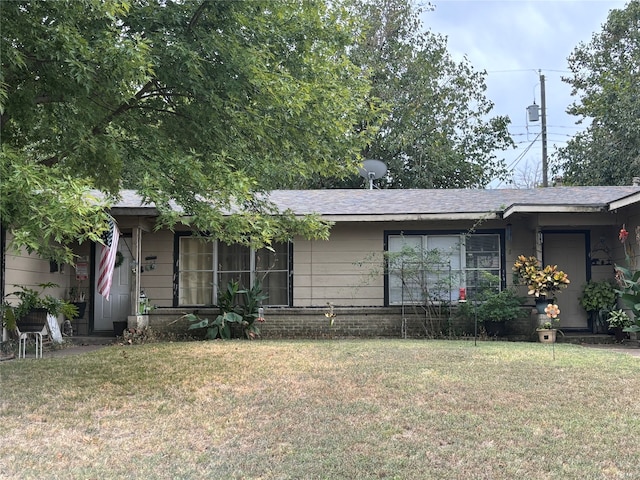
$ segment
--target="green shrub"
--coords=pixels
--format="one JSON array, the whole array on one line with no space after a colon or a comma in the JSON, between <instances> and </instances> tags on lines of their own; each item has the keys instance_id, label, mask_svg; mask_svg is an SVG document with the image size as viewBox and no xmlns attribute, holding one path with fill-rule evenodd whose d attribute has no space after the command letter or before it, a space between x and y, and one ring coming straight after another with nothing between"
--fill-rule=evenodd
<instances>
[{"instance_id":1,"label":"green shrub","mask_svg":"<svg viewBox=\"0 0 640 480\"><path fill-rule=\"evenodd\" d=\"M259 315L260 304L269 296L263 294L261 285L258 281L249 289L240 289L239 282L229 281L226 289L219 292L217 306L220 310L219 314L215 319L201 318L193 313L185 316L191 323L188 330L206 328L205 339L212 339L220 338L225 339L231 338L231 323L239 324L246 338L253 339L261 334L257 323L265 320ZM239 295L244 295L244 302L239 302Z\"/></svg>"},{"instance_id":2,"label":"green shrub","mask_svg":"<svg viewBox=\"0 0 640 480\"><path fill-rule=\"evenodd\" d=\"M490 321L494 321L498 322L515 320L523 317L525 313L522 307L525 299L517 294L516 290L509 288L499 292L487 295L485 299L478 305L478 321L483 322Z\"/></svg>"},{"instance_id":3,"label":"green shrub","mask_svg":"<svg viewBox=\"0 0 640 480\"><path fill-rule=\"evenodd\" d=\"M598 312L604 309L609 312L615 306L617 297L613 283L607 280L597 281L591 280L584 285L579 301L584 310L588 312Z\"/></svg>"}]
</instances>

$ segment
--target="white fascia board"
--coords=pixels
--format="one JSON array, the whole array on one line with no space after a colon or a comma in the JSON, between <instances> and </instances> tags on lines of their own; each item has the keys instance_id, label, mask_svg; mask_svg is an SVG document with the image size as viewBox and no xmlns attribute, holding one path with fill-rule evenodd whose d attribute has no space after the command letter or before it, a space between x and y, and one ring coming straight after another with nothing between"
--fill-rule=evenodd
<instances>
[{"instance_id":1,"label":"white fascia board","mask_svg":"<svg viewBox=\"0 0 640 480\"><path fill-rule=\"evenodd\" d=\"M629 196L613 201L609 203L609 210L614 211L620 208L639 203L640 201L640 192L629 195Z\"/></svg>"},{"instance_id":2,"label":"white fascia board","mask_svg":"<svg viewBox=\"0 0 640 480\"><path fill-rule=\"evenodd\" d=\"M507 218L512 215L518 213L589 213L600 212L606 209L607 207L591 205L513 205L504 210L503 218Z\"/></svg>"}]
</instances>

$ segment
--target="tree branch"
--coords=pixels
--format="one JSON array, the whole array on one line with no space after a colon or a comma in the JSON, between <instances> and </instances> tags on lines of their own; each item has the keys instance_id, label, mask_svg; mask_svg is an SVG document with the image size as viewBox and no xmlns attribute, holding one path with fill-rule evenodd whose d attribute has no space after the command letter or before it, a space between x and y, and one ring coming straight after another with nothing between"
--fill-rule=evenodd
<instances>
[{"instance_id":1,"label":"tree branch","mask_svg":"<svg viewBox=\"0 0 640 480\"><path fill-rule=\"evenodd\" d=\"M139 101L144 98L146 94L152 90L154 86L158 89L161 89L155 78L148 81L134 96L131 100L121 104L121 105L104 118L100 124L95 126L92 130L93 135L98 135L104 132L105 127L111 123L115 118L129 110L138 104ZM207 0L205 0L198 7L191 18L188 25L188 31L191 32L201 17L208 3Z\"/></svg>"},{"instance_id":2,"label":"tree branch","mask_svg":"<svg viewBox=\"0 0 640 480\"><path fill-rule=\"evenodd\" d=\"M158 108L153 107L146 105L140 105L135 108L137 108L141 110L147 110L162 113L166 113L174 115L178 117L187 118L185 119L190 119L192 118L182 114L181 114L173 110Z\"/></svg>"},{"instance_id":3,"label":"tree branch","mask_svg":"<svg viewBox=\"0 0 640 480\"><path fill-rule=\"evenodd\" d=\"M191 32L199 20L205 8L206 8L207 0L204 0L195 12L188 24L188 31Z\"/></svg>"},{"instance_id":4,"label":"tree branch","mask_svg":"<svg viewBox=\"0 0 640 480\"><path fill-rule=\"evenodd\" d=\"M114 120L117 117L135 106L154 85L154 80L152 79L147 82L134 96L131 100L124 103L104 118L103 121L92 129L93 135L98 135L104 132L104 128Z\"/></svg>"},{"instance_id":5,"label":"tree branch","mask_svg":"<svg viewBox=\"0 0 640 480\"><path fill-rule=\"evenodd\" d=\"M34 100L37 105L44 104L48 104L52 103L63 102L64 98L61 96L57 98L55 98L48 96L39 96L34 99Z\"/></svg>"}]
</instances>

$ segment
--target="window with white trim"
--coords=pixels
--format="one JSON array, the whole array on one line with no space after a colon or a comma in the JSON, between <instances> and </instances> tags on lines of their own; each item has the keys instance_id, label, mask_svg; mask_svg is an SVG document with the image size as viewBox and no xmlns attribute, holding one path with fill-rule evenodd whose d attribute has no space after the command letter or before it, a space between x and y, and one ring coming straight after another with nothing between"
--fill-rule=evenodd
<instances>
[{"instance_id":1,"label":"window with white trim","mask_svg":"<svg viewBox=\"0 0 640 480\"><path fill-rule=\"evenodd\" d=\"M227 245L221 242L210 241L194 236L180 236L178 248L179 265L178 274L178 306L195 306L216 305L218 289L225 288L229 281L239 281L241 288L250 288L257 280L261 283L263 291L268 297L263 304L270 306L287 306L289 302L289 243L274 243L271 248L253 249L239 244Z\"/></svg>"},{"instance_id":2,"label":"window with white trim","mask_svg":"<svg viewBox=\"0 0 640 480\"><path fill-rule=\"evenodd\" d=\"M388 235L388 296L390 305L407 304L422 304L428 302L454 302L459 300L462 288L469 299L474 298L478 290L486 280L488 273L500 279L501 263L501 244L499 234L483 234L445 234L441 235L419 234Z\"/></svg>"}]
</instances>

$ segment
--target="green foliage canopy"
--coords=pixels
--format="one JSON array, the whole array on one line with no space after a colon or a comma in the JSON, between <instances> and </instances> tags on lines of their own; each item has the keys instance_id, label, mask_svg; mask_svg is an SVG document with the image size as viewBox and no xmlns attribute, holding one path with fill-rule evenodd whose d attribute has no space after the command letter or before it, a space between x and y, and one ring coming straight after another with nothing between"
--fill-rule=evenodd
<instances>
[{"instance_id":1,"label":"green foliage canopy","mask_svg":"<svg viewBox=\"0 0 640 480\"><path fill-rule=\"evenodd\" d=\"M581 117L581 121L591 119L589 126L569 141L566 147L560 149L554 163L554 171L562 173L566 182L578 185L630 185L633 177L640 175L640 100L638 96L640 73L640 1L631 0L625 8L612 10L600 33L595 33L589 43L580 43L569 57L569 66L572 76L562 79L572 86L572 95L580 97L568 108L568 113Z\"/></svg>"},{"instance_id":2,"label":"green foliage canopy","mask_svg":"<svg viewBox=\"0 0 640 480\"><path fill-rule=\"evenodd\" d=\"M486 97L485 72L475 71L467 60L457 63L448 52L446 38L425 29L420 19L423 10L410 0L354 0L352 9L363 21L357 45L350 52L351 60L370 73L372 88L369 100L381 126L363 154L365 157L384 161L388 167L388 177L375 183L382 188L463 188L484 187L496 178L507 178L503 159L497 158L495 152L514 146L507 129L510 120L503 116L490 116L493 105ZM350 182L315 182L313 186L362 186L362 180L356 177ZM363 118L358 128L365 130L370 127Z\"/></svg>"},{"instance_id":3,"label":"green foliage canopy","mask_svg":"<svg viewBox=\"0 0 640 480\"><path fill-rule=\"evenodd\" d=\"M95 195L88 180L73 177L56 165L49 167L19 155L16 151L3 145L0 157L0 219L3 225L12 227L12 247L25 247L27 253L39 253L42 257L54 260L60 263L73 261L73 253L69 245L73 242L100 241L100 236L107 228L109 200Z\"/></svg>"},{"instance_id":4,"label":"green foliage canopy","mask_svg":"<svg viewBox=\"0 0 640 480\"><path fill-rule=\"evenodd\" d=\"M182 1L72 0L48 1L4 1L0 6L2 69L0 73L0 108L2 187L2 223L14 233L16 245L24 244L25 237L42 228L44 199L35 203L29 213L15 204L24 199L11 194L18 191L34 198L43 190L25 183L17 168L29 170L27 176L59 193L46 198L59 213L65 209L65 197L87 185L116 196L122 187L137 189L146 200L155 202L162 215L159 226L171 226L182 220L227 242L243 241L261 244L298 234L319 238L328 235L328 225L313 217L301 221L288 214L269 216L273 209L255 193L290 184L295 179L327 175L337 177L356 171L359 155L373 130L358 131L352 127L370 116L368 81L363 71L349 60L346 53L355 36L356 23L340 2L268 0L245 2L186 0ZM96 229L87 229L86 211L68 209L66 218L48 217L50 236L62 242L74 237L95 239ZM46 253L50 246L30 244L37 252ZM178 215L170 206L173 200L182 208ZM229 217L222 214L232 209L240 214ZM81 226L68 227L69 216ZM97 224L104 228L106 215Z\"/></svg>"}]
</instances>

